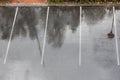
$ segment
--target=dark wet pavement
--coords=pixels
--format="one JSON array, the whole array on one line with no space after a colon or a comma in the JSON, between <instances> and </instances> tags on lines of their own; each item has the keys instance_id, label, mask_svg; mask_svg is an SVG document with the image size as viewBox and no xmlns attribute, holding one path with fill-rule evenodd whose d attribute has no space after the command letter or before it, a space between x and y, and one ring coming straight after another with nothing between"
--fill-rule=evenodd
<instances>
[{"instance_id":1,"label":"dark wet pavement","mask_svg":"<svg viewBox=\"0 0 120 80\"><path fill-rule=\"evenodd\" d=\"M81 43L82 49L82 65L80 66L78 65L79 57L79 35L80 37L79 26L80 23L79 18L80 14L79 7L50 7L50 9L48 21L48 25L46 41L44 60L44 67L41 63L42 48L44 37L45 22L46 18L47 11L47 7L19 7L19 9L12 38L9 50L9 52L6 64L3 64L3 61L7 46L9 38L15 11L15 7L0 7L0 63L0 80L74 80L72 79L81 80L119 80L120 76L119 77L120 69L118 65L117 67L116 49L115 44L115 38L111 39L108 39L107 34L111 31L113 14L112 16L112 8L100 7L83 7L82 14L82 24L81 22L82 28L82 45ZM116 21L118 33L118 45L119 43L119 16L120 18L119 9L117 9L116 12ZM114 30L113 28L113 32L114 34Z\"/></svg>"}]
</instances>

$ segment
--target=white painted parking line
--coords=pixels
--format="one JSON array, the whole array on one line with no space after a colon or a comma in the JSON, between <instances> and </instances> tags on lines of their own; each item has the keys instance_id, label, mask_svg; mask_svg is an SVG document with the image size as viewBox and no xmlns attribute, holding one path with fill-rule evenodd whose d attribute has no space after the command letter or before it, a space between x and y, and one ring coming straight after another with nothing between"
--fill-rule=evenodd
<instances>
[{"instance_id":1,"label":"white painted parking line","mask_svg":"<svg viewBox=\"0 0 120 80\"><path fill-rule=\"evenodd\" d=\"M42 51L41 64L45 63L44 62L44 58L45 48L46 41L47 31L48 22L49 12L49 8L48 6L47 11L46 21L45 28L44 37L42 50Z\"/></svg>"},{"instance_id":2,"label":"white painted parking line","mask_svg":"<svg viewBox=\"0 0 120 80\"><path fill-rule=\"evenodd\" d=\"M115 35L115 40L116 48L117 60L117 65L120 65L119 58L119 54L118 41L118 36L117 31L116 20L115 11L115 7L113 5L113 15L114 23L113 21L114 25Z\"/></svg>"},{"instance_id":3,"label":"white painted parking line","mask_svg":"<svg viewBox=\"0 0 120 80\"><path fill-rule=\"evenodd\" d=\"M80 7L80 16L79 14L80 18L80 22L79 35L79 67L81 64L81 42L82 44L81 39L81 35L82 31L81 33L82 29L81 31L82 27L81 24L82 20L81 22L82 11L82 7Z\"/></svg>"},{"instance_id":4,"label":"white painted parking line","mask_svg":"<svg viewBox=\"0 0 120 80\"><path fill-rule=\"evenodd\" d=\"M13 33L15 25L15 23L18 11L18 7L16 7L16 9L13 22L11 30L9 39L8 44L5 55L4 60L4 64L6 64L7 59L10 46Z\"/></svg>"}]
</instances>

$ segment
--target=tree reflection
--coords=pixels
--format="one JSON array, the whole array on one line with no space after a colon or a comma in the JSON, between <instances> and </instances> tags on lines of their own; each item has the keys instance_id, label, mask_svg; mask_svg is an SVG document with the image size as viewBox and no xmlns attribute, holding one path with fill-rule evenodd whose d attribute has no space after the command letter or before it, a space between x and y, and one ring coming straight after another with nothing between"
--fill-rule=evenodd
<instances>
[{"instance_id":1,"label":"tree reflection","mask_svg":"<svg viewBox=\"0 0 120 80\"><path fill-rule=\"evenodd\" d=\"M52 44L52 46L57 47L61 47L64 41L64 36L67 29L66 29L68 24L69 25L68 29L69 29L74 33L76 30L79 24L79 7L54 7L50 8L49 20L48 25L48 32L47 30L48 37L48 43ZM12 41L15 37L19 36L23 36L24 37L29 36L31 40L36 39L40 45L40 42L38 38L37 29L36 25L37 25L39 20L38 19L39 17L37 16L36 15L36 11L34 7L19 7L19 9L15 25L12 37ZM6 40L8 40L10 35L11 30L14 16L15 12L15 7L0 7L0 29L1 39ZM45 23L46 11L47 9L42 7L39 14L41 20ZM40 51L41 53L41 48Z\"/></svg>"},{"instance_id":2,"label":"tree reflection","mask_svg":"<svg viewBox=\"0 0 120 80\"><path fill-rule=\"evenodd\" d=\"M106 12L104 7L83 7L83 13L85 20L87 24L91 25L95 24L100 21L103 20L104 17Z\"/></svg>"},{"instance_id":3,"label":"tree reflection","mask_svg":"<svg viewBox=\"0 0 120 80\"><path fill-rule=\"evenodd\" d=\"M0 17L1 15L0 20L0 27L1 39L8 39L10 34L11 27L13 19L15 8L1 7L0 8Z\"/></svg>"},{"instance_id":4,"label":"tree reflection","mask_svg":"<svg viewBox=\"0 0 120 80\"><path fill-rule=\"evenodd\" d=\"M27 8L29 7L21 8L23 7L19 8L18 15L16 21L14 30L13 34L12 39L17 36L19 35L26 36L28 33L31 39L34 39L36 35L36 28L35 26L37 25L37 21L38 21L35 15L35 11L34 8ZM11 29L14 16L15 10L15 8L11 7L1 7L1 13L0 11L1 15L1 20L2 20L0 24L1 35L1 39L2 39L4 40L9 38Z\"/></svg>"},{"instance_id":5,"label":"tree reflection","mask_svg":"<svg viewBox=\"0 0 120 80\"><path fill-rule=\"evenodd\" d=\"M47 30L48 38L48 43L55 47L61 47L64 41L64 36L66 31L67 25L69 25L69 29L71 29L73 33L74 32L75 32L79 24L79 7L52 7L51 9L50 7L50 12L48 26L48 32Z\"/></svg>"},{"instance_id":6,"label":"tree reflection","mask_svg":"<svg viewBox=\"0 0 120 80\"><path fill-rule=\"evenodd\" d=\"M39 13L40 17L41 21L42 20L43 25L45 25L46 16L47 12L47 7L43 7L41 8L40 9Z\"/></svg>"},{"instance_id":7,"label":"tree reflection","mask_svg":"<svg viewBox=\"0 0 120 80\"><path fill-rule=\"evenodd\" d=\"M37 17L39 16L36 16L36 12L34 7L19 7L18 13L17 16L15 23L14 31L13 32L12 37L12 41L15 37L20 36L26 37L29 36L31 40L36 39L37 39L39 51L40 51L40 55L42 55L42 51L40 45L41 45L40 42L38 34L36 25L38 24L38 19ZM15 11L15 7L0 7L0 17L1 15L0 20L0 31L1 39L4 40L8 40L10 36L11 28L12 30L12 25L14 17Z\"/></svg>"}]
</instances>

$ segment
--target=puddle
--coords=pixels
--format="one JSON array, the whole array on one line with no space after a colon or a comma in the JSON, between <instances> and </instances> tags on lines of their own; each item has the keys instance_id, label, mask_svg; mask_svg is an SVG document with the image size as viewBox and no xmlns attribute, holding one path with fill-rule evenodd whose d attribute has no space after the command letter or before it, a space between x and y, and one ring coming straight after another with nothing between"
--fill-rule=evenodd
<instances>
[{"instance_id":1,"label":"puddle","mask_svg":"<svg viewBox=\"0 0 120 80\"><path fill-rule=\"evenodd\" d=\"M45 27L45 23L47 11L47 7L19 7L18 14L16 18L15 26L11 42L8 56L6 64L3 64L3 60L4 54L6 50L9 38L15 11L15 7L0 7L0 60L1 58L0 65L0 71L1 69L0 78L2 80L74 80L72 79L81 80L112 80L114 79L119 80L120 76L119 78L120 69L117 65L115 41L115 38L109 39L107 35L110 31L111 31L113 18L112 9L111 9L104 7L82 7L82 11L81 34L81 60L82 62L80 67L79 65L79 52L80 20L79 21L80 15L80 7L50 7L49 12L46 40L44 58L44 65L41 65L42 48L43 44ZM116 18L118 37L119 39L119 16L119 8L116 8ZM119 40L118 38L118 47L120 46L119 43L120 38ZM113 33L115 33L114 29L113 28Z\"/></svg>"}]
</instances>

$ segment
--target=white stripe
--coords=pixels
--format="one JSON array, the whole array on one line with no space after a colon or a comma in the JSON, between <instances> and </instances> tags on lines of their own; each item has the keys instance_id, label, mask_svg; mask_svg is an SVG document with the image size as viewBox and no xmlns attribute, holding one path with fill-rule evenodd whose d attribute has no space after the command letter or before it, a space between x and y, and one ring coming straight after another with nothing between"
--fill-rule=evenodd
<instances>
[{"instance_id":1,"label":"white stripe","mask_svg":"<svg viewBox=\"0 0 120 80\"><path fill-rule=\"evenodd\" d=\"M82 11L82 7L80 7L80 16L79 14L80 18L80 22L79 35L79 65L81 65L81 42L82 44L81 39L81 32L82 34L81 30L82 32L81 28L82 30L81 21L82 23L81 19Z\"/></svg>"},{"instance_id":2,"label":"white stripe","mask_svg":"<svg viewBox=\"0 0 120 80\"><path fill-rule=\"evenodd\" d=\"M115 11L115 7L113 5L113 15L114 23L115 35L115 40L116 48L117 60L117 65L120 65L119 59L119 55L118 42L118 37L117 33L116 20Z\"/></svg>"},{"instance_id":3,"label":"white stripe","mask_svg":"<svg viewBox=\"0 0 120 80\"><path fill-rule=\"evenodd\" d=\"M45 26L44 39L43 43L42 52L41 64L43 64L44 60L45 47L46 42L47 30L48 20L49 12L49 8L48 6L47 11L46 22Z\"/></svg>"},{"instance_id":4,"label":"white stripe","mask_svg":"<svg viewBox=\"0 0 120 80\"><path fill-rule=\"evenodd\" d=\"M8 44L5 55L4 60L4 64L5 64L7 59L10 46L13 33L15 23L18 10L18 7L16 7L15 15L14 18L11 31L9 39Z\"/></svg>"}]
</instances>

